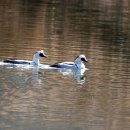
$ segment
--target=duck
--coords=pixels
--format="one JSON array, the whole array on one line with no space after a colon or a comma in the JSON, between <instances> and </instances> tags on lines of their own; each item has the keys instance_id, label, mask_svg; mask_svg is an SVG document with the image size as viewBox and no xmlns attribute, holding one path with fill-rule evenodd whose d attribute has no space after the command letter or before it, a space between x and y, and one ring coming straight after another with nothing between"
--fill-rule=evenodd
<instances>
[{"instance_id":1,"label":"duck","mask_svg":"<svg viewBox=\"0 0 130 130\"><path fill-rule=\"evenodd\" d=\"M43 50L39 50L41 51L37 51L34 53L32 61L24 60L17 60L7 59L2 62L12 64L17 64L30 65L39 65L40 64L39 57L47 57Z\"/></svg>"},{"instance_id":2,"label":"duck","mask_svg":"<svg viewBox=\"0 0 130 130\"><path fill-rule=\"evenodd\" d=\"M85 55L84 54L80 54L82 55L77 56L74 61L75 62L61 62L50 65L50 67L58 68L62 68L73 69L85 69L86 68L83 62L88 62L88 61Z\"/></svg>"}]
</instances>

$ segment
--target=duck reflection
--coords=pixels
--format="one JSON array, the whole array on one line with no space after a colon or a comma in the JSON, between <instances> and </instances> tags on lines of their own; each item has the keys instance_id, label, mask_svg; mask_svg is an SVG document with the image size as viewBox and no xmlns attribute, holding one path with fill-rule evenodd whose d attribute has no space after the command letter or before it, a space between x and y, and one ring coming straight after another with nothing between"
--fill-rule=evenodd
<instances>
[{"instance_id":1,"label":"duck reflection","mask_svg":"<svg viewBox=\"0 0 130 130\"><path fill-rule=\"evenodd\" d=\"M81 69L74 69L62 68L58 68L58 69L50 67L46 65L47 66L43 65L45 66L33 67L32 70L32 74L36 76L37 75L39 75L42 70L43 73L43 70L47 72L47 71L51 71L55 73L56 71L60 72L63 76L72 76L76 82L76 83L81 85L85 83L86 78L85 74L84 76L86 70L89 70L87 68ZM40 68L40 72L39 70Z\"/></svg>"},{"instance_id":2,"label":"duck reflection","mask_svg":"<svg viewBox=\"0 0 130 130\"><path fill-rule=\"evenodd\" d=\"M25 72L25 74L23 74L25 77L25 81L28 85L30 82L34 84L36 83L40 83L40 85L43 81L45 74L44 72L46 72L46 74L51 71L53 73L59 72L64 76L71 76L76 82L76 84L81 85L85 83L86 77L84 74L87 69L86 68L82 69L76 69L60 68L55 68L48 66L50 65L46 65L40 64L39 66L29 65L23 65L19 64L21 65L5 65L7 68L12 69L10 68L14 69L12 68L19 70L21 72ZM30 76L28 72L31 70L32 73L31 74ZM26 77L25 75L27 74L28 76Z\"/></svg>"},{"instance_id":3,"label":"duck reflection","mask_svg":"<svg viewBox=\"0 0 130 130\"><path fill-rule=\"evenodd\" d=\"M64 76L72 76L74 80L75 80L77 84L81 85L85 83L86 78L85 74L84 76L86 70L89 70L85 68L86 69L72 69L60 68L56 69L49 67L43 66L45 67L42 66L41 68L37 67L33 67L32 70L33 77L35 74L35 78L37 74L38 78L41 72L42 74L43 70L47 72L48 71L54 72L55 74L56 71L59 72ZM40 68L40 72L39 70Z\"/></svg>"},{"instance_id":4,"label":"duck reflection","mask_svg":"<svg viewBox=\"0 0 130 130\"><path fill-rule=\"evenodd\" d=\"M86 77L84 74L87 69L86 68L84 69L69 69L61 68L63 69L59 69L57 70L65 76L70 75L74 78L74 79L76 82L76 83L81 85L85 83Z\"/></svg>"}]
</instances>

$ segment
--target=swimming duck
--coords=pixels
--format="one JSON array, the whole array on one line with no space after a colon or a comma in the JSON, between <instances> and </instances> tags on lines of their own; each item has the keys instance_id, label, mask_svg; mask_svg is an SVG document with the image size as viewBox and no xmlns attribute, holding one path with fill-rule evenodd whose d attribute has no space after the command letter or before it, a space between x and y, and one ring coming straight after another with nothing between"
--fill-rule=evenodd
<instances>
[{"instance_id":1,"label":"swimming duck","mask_svg":"<svg viewBox=\"0 0 130 130\"><path fill-rule=\"evenodd\" d=\"M83 62L88 62L87 57L86 59L85 55L80 55L78 56L77 56L74 62L63 62L57 63L50 65L50 67L61 68L74 69L85 69L85 64L84 66Z\"/></svg>"},{"instance_id":2,"label":"swimming duck","mask_svg":"<svg viewBox=\"0 0 130 130\"><path fill-rule=\"evenodd\" d=\"M42 49L41 51L34 52L36 53L33 55L33 57L32 61L24 60L14 60L8 59L3 61L4 63L17 64L21 64L34 65L39 65L40 64L39 57L47 57Z\"/></svg>"}]
</instances>

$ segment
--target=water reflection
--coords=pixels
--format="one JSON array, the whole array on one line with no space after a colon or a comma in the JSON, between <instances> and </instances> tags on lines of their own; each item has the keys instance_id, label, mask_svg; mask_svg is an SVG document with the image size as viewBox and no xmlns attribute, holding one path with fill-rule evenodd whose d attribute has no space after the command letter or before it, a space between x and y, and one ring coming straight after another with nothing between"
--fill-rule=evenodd
<instances>
[{"instance_id":1,"label":"water reflection","mask_svg":"<svg viewBox=\"0 0 130 130\"><path fill-rule=\"evenodd\" d=\"M67 76L72 76L75 80L77 83L77 84L81 85L85 83L86 77L85 78L84 74L87 69L86 68L84 69L69 69L61 68L63 69L58 69L57 68L58 72L62 73L62 75Z\"/></svg>"},{"instance_id":2,"label":"water reflection","mask_svg":"<svg viewBox=\"0 0 130 130\"><path fill-rule=\"evenodd\" d=\"M34 78L30 80L33 80L33 82L37 82L37 80L40 84L41 79L38 78L42 77L42 80L45 75L46 77L46 74L44 74L44 70L47 74L47 72L52 73L56 73L58 72L62 74L62 76L68 77L72 77L73 79L76 83L78 87L83 87L83 85L86 81L86 77L85 72L87 69L63 69L65 68L59 69L55 69L47 67L43 68L43 65L40 69L40 67L34 67L30 70L32 70L32 74L31 78Z\"/></svg>"},{"instance_id":3,"label":"water reflection","mask_svg":"<svg viewBox=\"0 0 130 130\"><path fill-rule=\"evenodd\" d=\"M12 69L14 68L18 70L19 71L26 71L28 70L32 72L32 76L30 77L35 77L35 80L40 80L38 79L40 74L41 75L43 76L44 71L47 71L45 72L49 71L56 72L56 71L62 73L63 76L69 76L73 77L77 84L81 85L85 83L86 76L84 76L85 71L88 70L87 68L83 69L71 69L61 68L57 69L50 67L48 66L50 65L45 65L41 64L38 66L32 65L28 65L24 64L26 65L18 64L10 64L2 62L0 62L0 66L4 66L6 68L11 68L9 69L13 68Z\"/></svg>"},{"instance_id":4,"label":"water reflection","mask_svg":"<svg viewBox=\"0 0 130 130\"><path fill-rule=\"evenodd\" d=\"M92 2L84 0L78 1L70 1L72 2L64 1L42 1L44 0L36 1L32 1L22 2L18 0L16 3L12 2L1 2L1 15L1 19L2 23L0 27L2 31L1 32L1 42L0 47L0 51L3 52L1 57L7 56L12 57L20 57L24 53L29 56L27 49L29 49L30 53L34 51L34 48L46 48L46 49L50 56L54 55L55 57L61 55L63 51L59 51L63 49L67 50L64 55L66 55L71 52L74 56L82 51L86 52L87 48L94 47L97 42L93 43L94 38L95 38L101 41L100 43L105 50L106 48L102 43L109 45L105 53L109 53L110 50L114 52L116 50L112 47L116 43L119 45L125 45L128 49L122 52L129 54L129 49L129 45L127 41L129 38L129 16L128 18L129 11L128 4L128 0L120 2L121 1L106 2L106 4L101 0L92 1ZM6 22L10 20L14 22ZM9 52L5 54L4 52Z\"/></svg>"},{"instance_id":5,"label":"water reflection","mask_svg":"<svg viewBox=\"0 0 130 130\"><path fill-rule=\"evenodd\" d=\"M68 129L71 130L75 129L88 130L105 130L103 129L116 130L130 130L130 116L129 112L130 104L130 47L130 14L130 0L105 0L70 0L72 1L64 0L35 0L31 1L27 0L8 0L4 1L0 0L0 60L8 58L27 59L31 59L33 52L42 48L47 52L48 58L43 62L41 58L41 63L50 64L54 63L58 61L69 60L71 61L73 57L82 53L86 55L89 59L89 71L81 72L75 72L68 70L56 70L37 68L29 68L14 66L0 65L0 129L5 130L14 130L23 129L31 130L35 129L44 130L42 129L51 130L60 129L64 130ZM85 86L80 89L77 88L81 86Z\"/></svg>"}]
</instances>

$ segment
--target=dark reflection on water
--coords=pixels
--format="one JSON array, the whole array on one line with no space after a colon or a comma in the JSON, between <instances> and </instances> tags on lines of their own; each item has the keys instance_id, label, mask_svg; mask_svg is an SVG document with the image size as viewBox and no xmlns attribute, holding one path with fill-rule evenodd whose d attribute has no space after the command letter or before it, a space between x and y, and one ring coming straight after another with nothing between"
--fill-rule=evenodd
<instances>
[{"instance_id":1,"label":"dark reflection on water","mask_svg":"<svg viewBox=\"0 0 130 130\"><path fill-rule=\"evenodd\" d=\"M130 28L129 24L130 20L129 6L130 2L126 0L113 1L109 0L105 1L101 0L90 1L84 0L69 1L51 0L40 0L34 1L24 0L10 1L0 1L0 59L13 58L31 60L35 51L44 49L49 58L45 59L40 59L41 63L48 64L61 61L73 61L77 55L84 53L89 61L86 65L88 69L81 75L76 71L57 70L30 68L0 65L0 129L9 130L16 130L20 129L29 130L43 129L48 130L103 130L107 129L112 130L130 130L130 87L130 43L129 34Z\"/></svg>"}]
</instances>

